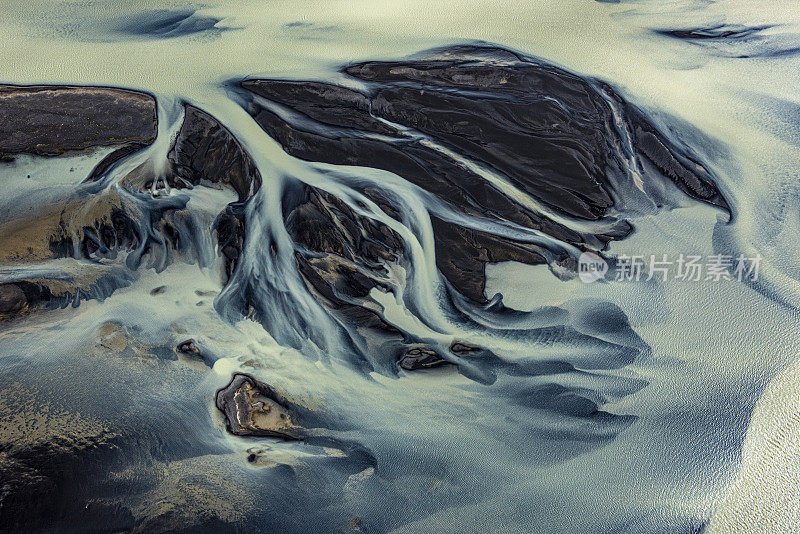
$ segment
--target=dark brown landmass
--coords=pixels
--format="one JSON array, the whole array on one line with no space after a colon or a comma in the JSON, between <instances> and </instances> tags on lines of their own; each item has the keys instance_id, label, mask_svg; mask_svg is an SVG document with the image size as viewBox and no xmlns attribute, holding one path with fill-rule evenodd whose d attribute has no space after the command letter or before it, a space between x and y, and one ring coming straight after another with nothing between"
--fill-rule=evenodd
<instances>
[{"instance_id":1,"label":"dark brown landmass","mask_svg":"<svg viewBox=\"0 0 800 534\"><path fill-rule=\"evenodd\" d=\"M411 371L421 369L427 369L441 366L447 363L441 356L431 349L419 348L413 348L408 350L400 360L400 367L407 371Z\"/></svg>"},{"instance_id":2,"label":"dark brown landmass","mask_svg":"<svg viewBox=\"0 0 800 534\"><path fill-rule=\"evenodd\" d=\"M287 439L300 439L302 435L302 429L294 424L289 410L283 405L274 391L266 385L249 375L237 373L226 387L217 392L216 403L217 408L223 413L228 431L235 435L250 436L273 437Z\"/></svg>"},{"instance_id":3,"label":"dark brown landmass","mask_svg":"<svg viewBox=\"0 0 800 534\"><path fill-rule=\"evenodd\" d=\"M614 106L624 115L635 154L659 174L655 179L671 181L688 196L728 209L706 168L663 136L638 109L623 100L611 87L499 48L460 46L438 51L426 59L358 63L343 68L342 73L368 84L363 92L327 83L261 79L243 81L241 86L252 95L246 107L262 128L293 156L311 161L370 167L393 172L461 212L491 220L506 221L536 230L584 250L601 250L611 240L624 238L632 228L626 221L608 218L621 180L629 180L623 135L618 129ZM459 293L484 304L485 263L512 260L532 264L546 261L541 247L455 225L433 216L437 267ZM475 165L494 173L546 207L544 212L534 211L507 196L469 165ZM607 230L595 232L574 229L550 217L546 210L580 221L605 221ZM456 154L456 158L433 147L426 138ZM562 251L550 250L548 255L558 261L565 259Z\"/></svg>"},{"instance_id":4,"label":"dark brown landmass","mask_svg":"<svg viewBox=\"0 0 800 534\"><path fill-rule=\"evenodd\" d=\"M8 282L0 282L0 320L4 320L16 317L26 313L45 303L49 302L52 296L49 288L33 282L24 280Z\"/></svg>"},{"instance_id":5,"label":"dark brown landmass","mask_svg":"<svg viewBox=\"0 0 800 534\"><path fill-rule=\"evenodd\" d=\"M212 116L193 106L187 105L185 109L185 118L168 158L172 166L171 183L174 187L180 187L181 182L196 185L203 182L224 184L232 188L237 194L241 203L247 200L261 187L261 177L250 156L234 136Z\"/></svg>"},{"instance_id":6,"label":"dark brown landmass","mask_svg":"<svg viewBox=\"0 0 800 534\"><path fill-rule=\"evenodd\" d=\"M359 306L360 299L364 299L373 287L389 290L389 282L385 262L397 262L404 253L404 242L398 234L384 224L357 214L344 202L330 193L304 184L302 196L296 205L286 207L286 229L298 247L295 256L301 274L309 286L328 306L357 324L393 332L398 332L387 324L373 311Z\"/></svg>"},{"instance_id":7,"label":"dark brown landmass","mask_svg":"<svg viewBox=\"0 0 800 534\"><path fill-rule=\"evenodd\" d=\"M156 100L149 94L121 89L97 87L55 86L24 86L0 85L0 154L8 159L17 154L30 154L42 156L59 156L70 152L81 151L105 146L132 145L144 146L153 142L157 134Z\"/></svg>"}]
</instances>

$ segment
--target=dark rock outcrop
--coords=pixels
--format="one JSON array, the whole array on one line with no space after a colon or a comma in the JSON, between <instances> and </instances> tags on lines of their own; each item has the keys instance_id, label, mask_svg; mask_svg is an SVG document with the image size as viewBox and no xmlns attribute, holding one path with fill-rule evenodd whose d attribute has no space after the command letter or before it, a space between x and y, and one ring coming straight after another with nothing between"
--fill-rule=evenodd
<instances>
[{"instance_id":1,"label":"dark rock outcrop","mask_svg":"<svg viewBox=\"0 0 800 534\"><path fill-rule=\"evenodd\" d=\"M298 248L295 255L299 270L306 282L330 307L359 325L378 328L390 332L397 332L394 328L387 324L373 311L359 306L360 300L365 298L374 286L388 291L390 285L386 264L400 260L404 250L404 243L400 236L385 224L357 214L344 202L330 193L310 186L303 186L302 196L293 206L286 206L286 228Z\"/></svg>"},{"instance_id":2,"label":"dark rock outcrop","mask_svg":"<svg viewBox=\"0 0 800 534\"><path fill-rule=\"evenodd\" d=\"M449 363L434 351L430 349L420 348L414 348L407 351L400 361L400 367L409 371L421 369L427 369L437 367Z\"/></svg>"},{"instance_id":3,"label":"dark rock outcrop","mask_svg":"<svg viewBox=\"0 0 800 534\"><path fill-rule=\"evenodd\" d=\"M0 153L10 157L16 154L32 154L42 156L58 156L69 152L80 151L103 146L129 145L142 146L153 142L157 134L156 100L149 94L121 89L97 87L53 86L22 86L0 85Z\"/></svg>"},{"instance_id":4,"label":"dark rock outcrop","mask_svg":"<svg viewBox=\"0 0 800 534\"><path fill-rule=\"evenodd\" d=\"M679 39L690 40L713 40L744 39L759 33L772 27L767 25L749 27L738 25L724 25L720 24L714 26L690 28L653 30L655 33Z\"/></svg>"},{"instance_id":5,"label":"dark rock outcrop","mask_svg":"<svg viewBox=\"0 0 800 534\"><path fill-rule=\"evenodd\" d=\"M0 283L0 320L11 319L25 313L38 306L46 305L52 297L50 289L44 285L29 281L23 280Z\"/></svg>"},{"instance_id":6,"label":"dark rock outcrop","mask_svg":"<svg viewBox=\"0 0 800 534\"><path fill-rule=\"evenodd\" d=\"M245 107L262 128L293 156L311 161L376 168L393 172L461 212L487 219L512 223L541 232L584 250L600 250L611 240L624 238L631 230L630 224L612 213L621 181L631 181L630 157L646 161L645 172L654 173L653 180L669 180L689 196L728 209L709 172L691 153L667 139L642 113L601 82L585 78L507 50L477 46L455 46L409 61L364 62L345 67L342 72L367 86L363 92L327 83L258 79L240 83L250 96ZM565 260L563 251L550 249L546 255L539 246L457 226L433 216L437 267L456 290L475 301L484 302L484 267L487 262L512 260L530 263ZM502 190L508 183L541 207L537 209ZM594 232L590 221L601 223ZM585 224L569 224L571 219Z\"/></svg>"},{"instance_id":7,"label":"dark rock outcrop","mask_svg":"<svg viewBox=\"0 0 800 534\"><path fill-rule=\"evenodd\" d=\"M382 261L393 261L404 248L403 239L387 225L355 213L350 207L337 197L320 189L305 185L302 201L292 208L286 217L286 227L295 242L307 250L336 255L367 267L378 267Z\"/></svg>"},{"instance_id":8,"label":"dark rock outcrop","mask_svg":"<svg viewBox=\"0 0 800 534\"><path fill-rule=\"evenodd\" d=\"M463 342L458 341L454 341L450 346L450 351L456 354L461 355L466 355L478 353L482 350L480 347Z\"/></svg>"},{"instance_id":9,"label":"dark rock outcrop","mask_svg":"<svg viewBox=\"0 0 800 534\"><path fill-rule=\"evenodd\" d=\"M182 182L196 185L204 181L210 183L221 183L230 187L237 193L239 202L243 202L250 198L261 186L261 176L250 156L235 137L211 115L191 105L186 105L184 120L168 157L172 167L171 183L172 187L180 187Z\"/></svg>"},{"instance_id":10,"label":"dark rock outcrop","mask_svg":"<svg viewBox=\"0 0 800 534\"><path fill-rule=\"evenodd\" d=\"M233 375L231 382L225 387L218 391L216 397L216 406L224 415L228 431L238 436L252 436L271 437L287 439L301 439L303 435L302 429L293 423L292 417L283 400L268 386L249 375L238 373Z\"/></svg>"},{"instance_id":11,"label":"dark rock outcrop","mask_svg":"<svg viewBox=\"0 0 800 534\"><path fill-rule=\"evenodd\" d=\"M189 339L182 342L176 347L176 351L179 353L191 356L198 357L200 356L200 351L196 345L193 339Z\"/></svg>"},{"instance_id":12,"label":"dark rock outcrop","mask_svg":"<svg viewBox=\"0 0 800 534\"><path fill-rule=\"evenodd\" d=\"M484 294L485 282L485 264L507 261L515 261L532 265L546 263L539 246L517 242L487 233L450 223L435 217L431 217L435 239L436 263L440 272L461 294L477 302L485 303L487 300Z\"/></svg>"},{"instance_id":13,"label":"dark rock outcrop","mask_svg":"<svg viewBox=\"0 0 800 534\"><path fill-rule=\"evenodd\" d=\"M243 87L270 100L285 104L316 121L333 126L389 135L396 135L395 129L385 124L370 114L371 101L369 97L357 91L343 87L325 83L285 80L268 80L255 79L242 82Z\"/></svg>"}]
</instances>

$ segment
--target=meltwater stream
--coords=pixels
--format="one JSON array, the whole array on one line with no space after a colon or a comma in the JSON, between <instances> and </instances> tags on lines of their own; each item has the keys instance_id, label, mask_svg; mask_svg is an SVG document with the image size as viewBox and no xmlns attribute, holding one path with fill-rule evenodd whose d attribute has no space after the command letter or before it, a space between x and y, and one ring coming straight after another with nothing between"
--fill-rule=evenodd
<instances>
[{"instance_id":1,"label":"meltwater stream","mask_svg":"<svg viewBox=\"0 0 800 534\"><path fill-rule=\"evenodd\" d=\"M1 109L0 192L0 531L69 532L715 532L796 532L800 523L797 306L800 299L797 134L798 21L790 2L767 13L745 2L670 2L412 3L404 7L360 2L334 3L42 2L9 2L0 42ZM14 114L16 84L124 88L113 95L128 126L152 112L153 130L61 151L82 122L57 139L30 143L16 135L67 99ZM614 280L626 257L707 257L760 258L758 277L687 280L670 275ZM255 401L291 417L231 420L233 400L253 393ZM581 282L578 259L585 250L596 253L610 266L605 281ZM229 394L223 389L244 374L261 384Z\"/></svg>"}]
</instances>

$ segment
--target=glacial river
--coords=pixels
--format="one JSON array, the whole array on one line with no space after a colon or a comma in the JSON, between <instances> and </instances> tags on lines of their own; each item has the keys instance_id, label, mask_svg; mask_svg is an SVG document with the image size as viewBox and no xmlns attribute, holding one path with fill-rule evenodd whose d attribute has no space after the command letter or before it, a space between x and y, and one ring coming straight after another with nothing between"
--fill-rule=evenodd
<instances>
[{"instance_id":1,"label":"glacial river","mask_svg":"<svg viewBox=\"0 0 800 534\"><path fill-rule=\"evenodd\" d=\"M54 435L98 440L98 451L55 477L41 497L60 504L52 531L107 531L414 532L593 533L796 532L800 526L800 266L800 94L800 13L795 2L697 1L453 1L203 2L6 0L0 22L0 84L119 87L148 93L157 99L158 135L151 145L122 159L92 184L83 183L111 147L52 158L23 154L0 166L0 281L43 280L66 295L58 304L0 325L0 432L7 447L52 447ZM373 85L341 69L361 62L410 60L459 45L495 46L609 88L637 109L672 145L686 148L725 201L703 201L640 166L618 119L620 164L629 171L611 194L615 204L597 221L568 214L440 138L387 118L373 127L394 133L360 132L353 137L402 147L414 144L486 180L514 202L581 237L572 241L499 215L494 219L409 181L401 172L349 160L330 160L294 153L297 133L270 135L257 113L264 108L296 127L291 111L240 89L242 79L320 81L358 91ZM249 156L262 181L240 207L245 237L230 273L212 227L238 194L226 187L158 188L189 104L225 127ZM369 261L356 264L372 285L343 304L326 304L300 264L319 270L322 259L297 244L310 222L292 224L288 205L301 198L336 213L355 213L395 236L404 252L376 279ZM297 441L232 435L214 403L215 395L237 371L255 376L302 410L309 438ZM109 203L120 206L161 245L101 258L38 250L66 199L72 217L89 221ZM436 234L438 221L530 245L549 262L488 261L476 296L444 274ZM600 251L609 265L605 280L587 283L560 268L585 248ZM447 356L440 367L410 371L397 366L399 346L427 347ZM731 258L730 276L678 276L679 263L693 255L705 265L716 255ZM177 205L169 234L188 246L172 248L159 232L159 214ZM619 276L624 258L643 257L642 276ZM176 354L174 346L191 338L204 358ZM733 273L739 257L758 262L757 272ZM470 357L447 353L455 342L483 351ZM25 470L11 462L0 469L0 484ZM663 271L647 276L652 257L663 261ZM622 220L632 232L609 239ZM154 178L134 192L142 174Z\"/></svg>"}]
</instances>

